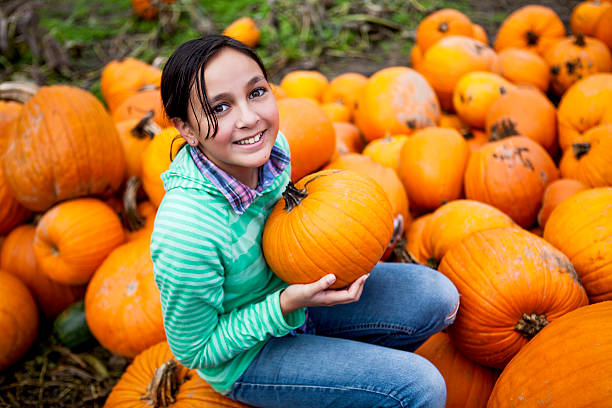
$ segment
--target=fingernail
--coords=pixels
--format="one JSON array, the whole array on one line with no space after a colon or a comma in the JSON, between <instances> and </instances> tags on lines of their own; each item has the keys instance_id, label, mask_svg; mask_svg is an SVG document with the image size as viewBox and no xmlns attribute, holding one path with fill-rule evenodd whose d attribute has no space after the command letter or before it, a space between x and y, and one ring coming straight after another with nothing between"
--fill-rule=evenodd
<instances>
[{"instance_id":1,"label":"fingernail","mask_svg":"<svg viewBox=\"0 0 612 408\"><path fill-rule=\"evenodd\" d=\"M336 280L336 279L335 275L331 274L332 275L329 275L327 279L329 283L329 284L333 284Z\"/></svg>"},{"instance_id":2,"label":"fingernail","mask_svg":"<svg viewBox=\"0 0 612 408\"><path fill-rule=\"evenodd\" d=\"M369 275L370 274L365 274L367 275L364 275L363 279L364 281L368 279Z\"/></svg>"}]
</instances>

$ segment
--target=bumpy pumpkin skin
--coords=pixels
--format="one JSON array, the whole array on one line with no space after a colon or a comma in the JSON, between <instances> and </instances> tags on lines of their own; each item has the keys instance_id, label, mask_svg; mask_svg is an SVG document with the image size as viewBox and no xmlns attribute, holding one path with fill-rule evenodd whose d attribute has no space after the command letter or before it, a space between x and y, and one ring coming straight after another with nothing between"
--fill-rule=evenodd
<instances>
[{"instance_id":1,"label":"bumpy pumpkin skin","mask_svg":"<svg viewBox=\"0 0 612 408\"><path fill-rule=\"evenodd\" d=\"M590 76L579 81L572 85L564 94L559 104L557 111L559 138L559 145L563 151L570 147L572 143L581 141L584 133L589 129L598 125L603 122L606 109L609 109L612 98L612 74L608 73L599 73Z\"/></svg>"},{"instance_id":2,"label":"bumpy pumpkin skin","mask_svg":"<svg viewBox=\"0 0 612 408\"><path fill-rule=\"evenodd\" d=\"M39 320L38 310L35 301L26 286L16 277L0 269L0 332L3 334L0 337L0 372L20 359L27 351L36 339Z\"/></svg>"},{"instance_id":3,"label":"bumpy pumpkin skin","mask_svg":"<svg viewBox=\"0 0 612 408\"><path fill-rule=\"evenodd\" d=\"M311 283L332 272L338 277L332 288L345 287L361 276L370 272L383 255L392 237L394 219L391 205L385 192L375 181L348 170L323 170L303 178L294 186L298 189L305 189L308 195L294 208L284 209L287 202L286 195L278 201L266 222L263 234L262 245L265 258L272 270L284 281L290 283Z\"/></svg>"},{"instance_id":4,"label":"bumpy pumpkin skin","mask_svg":"<svg viewBox=\"0 0 612 408\"><path fill-rule=\"evenodd\" d=\"M176 378L179 385L175 394L170 396L176 400L168 407L175 408L247 408L248 406L232 400L216 392L199 376L195 370L190 370L176 362L165 340L148 348L136 356L123 375L113 388L106 400L104 408L151 408L151 401L145 397L147 393L147 388L152 383L156 370L169 360L175 361L178 365Z\"/></svg>"},{"instance_id":5,"label":"bumpy pumpkin skin","mask_svg":"<svg viewBox=\"0 0 612 408\"><path fill-rule=\"evenodd\" d=\"M550 324L520 351L506 367L496 383L487 406L489 408L552 406L583 408L604 408L609 406L612 399L612 388L610 384L610 355L612 351L612 302L608 301L579 308L564 315Z\"/></svg>"},{"instance_id":6,"label":"bumpy pumpkin skin","mask_svg":"<svg viewBox=\"0 0 612 408\"><path fill-rule=\"evenodd\" d=\"M423 18L417 27L416 37L417 39L416 43L422 51L426 51L431 46L443 37L450 35L457 35L461 36L472 37L473 31L472 22L466 15L459 11L454 9L441 9Z\"/></svg>"},{"instance_id":7,"label":"bumpy pumpkin skin","mask_svg":"<svg viewBox=\"0 0 612 408\"><path fill-rule=\"evenodd\" d=\"M544 238L566 255L574 265L592 303L608 300L612 300L612 255L609 249L612 236L612 187L601 187L580 192L572 196L558 205L551 214L544 229Z\"/></svg>"},{"instance_id":8,"label":"bumpy pumpkin skin","mask_svg":"<svg viewBox=\"0 0 612 408\"><path fill-rule=\"evenodd\" d=\"M422 75L413 69L405 67L389 67L381 70L372 75L363 89L357 101L357 107L354 114L355 122L362 132L365 138L370 141L387 136L392 136L398 134L408 134L425 127L434 126L438 123L440 115L440 106L433 89Z\"/></svg>"},{"instance_id":9,"label":"bumpy pumpkin skin","mask_svg":"<svg viewBox=\"0 0 612 408\"><path fill-rule=\"evenodd\" d=\"M118 190L124 178L125 161L117 130L105 108L91 93L72 86L55 85L40 88L38 92L24 104L16 123L16 130L9 135L3 159L5 178L16 199L27 208L33 211L44 211L57 202L77 197L93 195L108 196Z\"/></svg>"},{"instance_id":10,"label":"bumpy pumpkin skin","mask_svg":"<svg viewBox=\"0 0 612 408\"><path fill-rule=\"evenodd\" d=\"M571 148L566 150L561 160L560 164L561 176L575 179L590 187L599 187L612 186L612 124L607 125L601 125L590 129L582 136L582 141L573 143Z\"/></svg>"},{"instance_id":11,"label":"bumpy pumpkin skin","mask_svg":"<svg viewBox=\"0 0 612 408\"><path fill-rule=\"evenodd\" d=\"M431 337L414 352L424 357L436 366L444 378L447 388L446 408L481 408L485 407L497 378L497 372L491 369L474 363L461 354L455 347L447 334L443 332L438 332Z\"/></svg>"},{"instance_id":12,"label":"bumpy pumpkin skin","mask_svg":"<svg viewBox=\"0 0 612 408\"><path fill-rule=\"evenodd\" d=\"M542 195L547 185L558 178L558 171L553 161L544 148L535 142L523 136L514 136L500 141L487 143L471 154L465 173L465 193L467 198L487 203L501 210L512 218L516 223L525 228L529 228L535 223L537 214L541 204Z\"/></svg>"},{"instance_id":13,"label":"bumpy pumpkin skin","mask_svg":"<svg viewBox=\"0 0 612 408\"><path fill-rule=\"evenodd\" d=\"M507 48L498 53L502 69L502 76L517 85L533 85L546 94L549 87L550 77L550 68L544 59L537 53L526 49L512 48Z\"/></svg>"},{"instance_id":14,"label":"bumpy pumpkin skin","mask_svg":"<svg viewBox=\"0 0 612 408\"><path fill-rule=\"evenodd\" d=\"M153 264L150 258L149 239L144 238L131 241L115 249L96 271L89 284L85 296L85 308L87 323L93 335L105 348L118 355L129 357L134 357L147 348L165 339L159 289L154 282Z\"/></svg>"},{"instance_id":15,"label":"bumpy pumpkin skin","mask_svg":"<svg viewBox=\"0 0 612 408\"><path fill-rule=\"evenodd\" d=\"M515 328L526 315L542 315L548 323L568 312L588 303L588 298L569 259L561 252L536 235L515 227L503 227L472 233L448 250L440 263L439 270L455 284L461 296L461 306L454 324L449 327L448 332L456 347L471 360L484 365L502 369L529 340ZM535 334L540 327L534 326L531 335Z\"/></svg>"},{"instance_id":16,"label":"bumpy pumpkin skin","mask_svg":"<svg viewBox=\"0 0 612 408\"><path fill-rule=\"evenodd\" d=\"M498 31L494 46L495 50L499 52L504 49L512 47L533 50L542 55L555 41L565 37L565 28L559 16L550 8L538 5L527 5L515 11L506 18L500 27Z\"/></svg>"},{"instance_id":17,"label":"bumpy pumpkin skin","mask_svg":"<svg viewBox=\"0 0 612 408\"><path fill-rule=\"evenodd\" d=\"M547 186L543 194L542 205L537 217L539 226L543 228L553 210L562 202L573 195L589 188L579 181L567 178L563 178L554 181Z\"/></svg>"}]
</instances>

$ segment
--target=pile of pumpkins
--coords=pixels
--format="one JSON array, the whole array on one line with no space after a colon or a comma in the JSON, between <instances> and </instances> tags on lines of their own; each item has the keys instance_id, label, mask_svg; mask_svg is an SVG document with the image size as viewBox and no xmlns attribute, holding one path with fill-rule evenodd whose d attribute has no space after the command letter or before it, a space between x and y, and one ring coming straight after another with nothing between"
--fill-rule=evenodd
<instances>
[{"instance_id":1,"label":"pile of pumpkins","mask_svg":"<svg viewBox=\"0 0 612 408\"><path fill-rule=\"evenodd\" d=\"M454 324L416 350L439 368L448 386L447 407L496 407L544 404L578 407L611 406L612 323L612 2L583 2L572 11L570 37L553 9L532 4L516 10L501 24L492 49L483 30L459 11L444 8L421 20L411 57L412 67L386 67L368 77L352 71L330 79L316 71L292 71L271 87L280 112L280 129L289 141L292 159L292 184L269 218L263 238L263 251L273 271L287 271L286 281L313 281L329 271L338 274L340 286L367 272L380 260L421 263L436 268L452 280L461 294L461 306ZM49 320L82 298L87 325L98 342L113 353L135 359L106 401L109 407L143 398L156 406L172 406L173 401L198 395L204 406L243 406L214 393L202 379L173 360L165 340L159 294L154 282L148 245L156 210L165 194L160 177L183 141L164 115L159 88L162 71L137 59L110 62L102 71L101 90L105 105L88 92L69 85L36 87L19 84L0 84L0 116L2 164L0 168L0 326L6 329L0 344L0 371L20 359L36 338L39 315ZM289 248L293 240L305 250L297 264L313 265L308 271L292 270L282 249L276 247L279 223L290 222L323 218L330 228L305 225L303 234L283 237ZM301 206L311 195L324 206Z\"/></svg>"}]
</instances>

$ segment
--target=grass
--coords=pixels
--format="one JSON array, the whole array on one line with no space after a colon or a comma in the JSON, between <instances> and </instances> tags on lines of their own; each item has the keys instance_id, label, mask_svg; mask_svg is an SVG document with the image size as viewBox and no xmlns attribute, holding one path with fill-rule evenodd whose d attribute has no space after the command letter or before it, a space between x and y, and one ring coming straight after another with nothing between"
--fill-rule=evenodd
<instances>
[{"instance_id":1,"label":"grass","mask_svg":"<svg viewBox=\"0 0 612 408\"><path fill-rule=\"evenodd\" d=\"M102 69L110 60L130 56L151 62L157 57L168 57L179 44L208 32L220 32L237 17L251 16L261 29L261 41L256 50L268 68L273 79L278 79L289 70L298 68L317 69L329 76L339 73L332 63L344 58L369 62L371 66L383 66L393 61L407 61L414 38L414 31L419 21L430 11L440 8L453 7L469 14L468 0L269 0L178 0L165 8L156 20L146 21L138 18L132 11L130 0L35 0L35 9L38 14L40 32L49 33L66 53L70 63L68 70L50 66L43 56L32 53L28 46L15 40L10 53L0 59L0 81L10 79L30 79L42 84L69 83L88 89L99 97L99 79Z\"/></svg>"}]
</instances>

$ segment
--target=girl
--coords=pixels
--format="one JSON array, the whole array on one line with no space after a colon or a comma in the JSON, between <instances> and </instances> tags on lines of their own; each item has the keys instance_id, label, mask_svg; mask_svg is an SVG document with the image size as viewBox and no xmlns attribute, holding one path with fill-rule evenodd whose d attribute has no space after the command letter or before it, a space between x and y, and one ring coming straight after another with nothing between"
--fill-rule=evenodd
<instances>
[{"instance_id":1,"label":"girl","mask_svg":"<svg viewBox=\"0 0 612 408\"><path fill-rule=\"evenodd\" d=\"M335 280L333 272L313 284L287 285L273 274L262 256L261 241L265 221L290 179L289 145L279 130L279 115L263 64L250 48L228 37L216 35L185 42L173 53L163 71L161 91L165 111L186 142L162 177L167 192L157 212L151 247L156 282L160 290L166 335L173 354L183 365L195 369L217 391L242 402L259 407L443 407L447 391L442 377L432 364L411 352L431 335L451 324L458 308L458 294L451 282L438 272L425 267L406 264L380 263L367 275L342 290L327 289Z\"/></svg>"}]
</instances>

